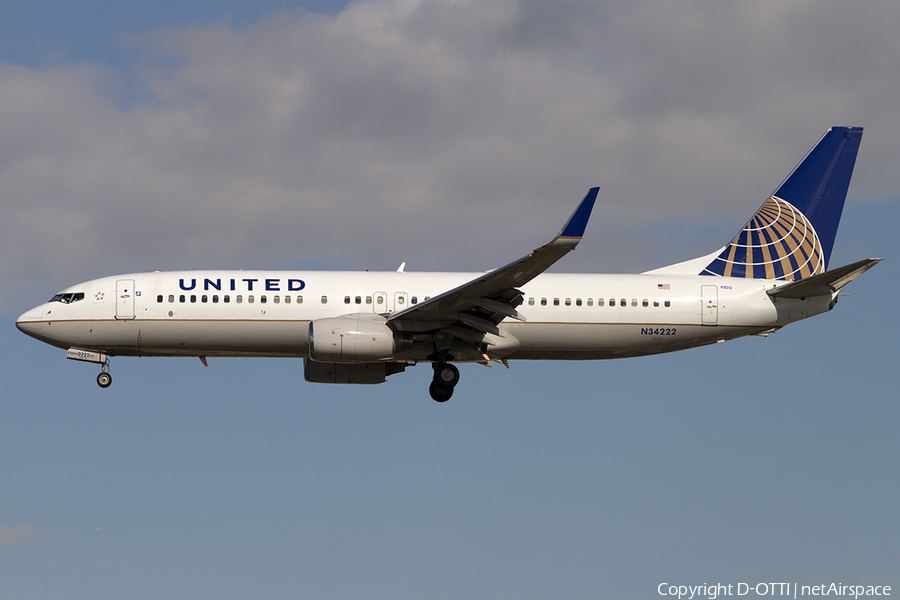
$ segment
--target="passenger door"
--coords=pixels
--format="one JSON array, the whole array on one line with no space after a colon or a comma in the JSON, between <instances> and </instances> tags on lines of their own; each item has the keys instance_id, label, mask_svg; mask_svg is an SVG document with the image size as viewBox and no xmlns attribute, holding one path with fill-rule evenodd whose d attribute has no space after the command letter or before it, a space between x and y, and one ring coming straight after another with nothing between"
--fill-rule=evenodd
<instances>
[{"instance_id":1,"label":"passenger door","mask_svg":"<svg viewBox=\"0 0 900 600\"><path fill-rule=\"evenodd\" d=\"M701 285L702 303L702 317L701 322L705 325L713 325L717 323L718 311L718 300L717 296L718 288L714 285Z\"/></svg>"},{"instance_id":2,"label":"passenger door","mask_svg":"<svg viewBox=\"0 0 900 600\"><path fill-rule=\"evenodd\" d=\"M115 318L122 320L135 318L134 287L134 280L128 279L125 279L116 281L116 311Z\"/></svg>"}]
</instances>

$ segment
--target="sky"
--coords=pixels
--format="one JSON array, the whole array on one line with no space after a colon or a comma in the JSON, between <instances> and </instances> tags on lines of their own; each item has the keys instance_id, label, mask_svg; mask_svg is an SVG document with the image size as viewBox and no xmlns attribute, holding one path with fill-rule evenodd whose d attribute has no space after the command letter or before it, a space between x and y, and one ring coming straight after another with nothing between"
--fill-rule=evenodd
<instances>
[{"instance_id":1,"label":"sky","mask_svg":"<svg viewBox=\"0 0 900 600\"><path fill-rule=\"evenodd\" d=\"M898 310L900 194L900 113L900 3L766 0L724 4L699 1L376 0L367 2L63 2L47 0L0 8L0 345L5 381L0 400L0 599L392 598L654 598L659 586L777 582L900 586ZM116 273L204 268L340 269L481 271L507 263L551 238L591 186L602 188L584 240L554 272L639 272L705 254L729 241L830 125L866 127L831 264L837 266L872 256L886 259L847 288L835 310L771 334L663 356L598 362L512 362L509 370L465 364L452 401L437 405L426 394L431 370L422 364L375 387L305 384L299 359L225 359L113 359L114 386L98 389L95 369L17 332L14 318L71 284Z\"/></svg>"}]
</instances>

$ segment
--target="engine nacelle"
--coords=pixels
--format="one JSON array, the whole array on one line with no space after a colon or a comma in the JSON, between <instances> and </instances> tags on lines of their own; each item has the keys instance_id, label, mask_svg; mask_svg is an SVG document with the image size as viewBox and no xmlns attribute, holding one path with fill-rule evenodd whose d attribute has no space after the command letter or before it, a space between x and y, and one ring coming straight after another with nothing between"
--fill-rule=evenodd
<instances>
[{"instance_id":1,"label":"engine nacelle","mask_svg":"<svg viewBox=\"0 0 900 600\"><path fill-rule=\"evenodd\" d=\"M311 359L318 362L349 363L375 362L391 358L400 348L400 334L396 334L384 321L366 319L349 316L315 320L309 324L309 346Z\"/></svg>"}]
</instances>

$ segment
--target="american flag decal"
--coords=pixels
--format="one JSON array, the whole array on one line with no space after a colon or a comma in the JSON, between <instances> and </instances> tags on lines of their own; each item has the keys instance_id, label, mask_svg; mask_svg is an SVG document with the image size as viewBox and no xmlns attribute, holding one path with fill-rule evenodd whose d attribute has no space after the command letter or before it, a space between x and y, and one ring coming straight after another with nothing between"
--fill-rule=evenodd
<instances>
[{"instance_id":1,"label":"american flag decal","mask_svg":"<svg viewBox=\"0 0 900 600\"><path fill-rule=\"evenodd\" d=\"M658 290L670 290L670 284L658 284Z\"/></svg>"}]
</instances>

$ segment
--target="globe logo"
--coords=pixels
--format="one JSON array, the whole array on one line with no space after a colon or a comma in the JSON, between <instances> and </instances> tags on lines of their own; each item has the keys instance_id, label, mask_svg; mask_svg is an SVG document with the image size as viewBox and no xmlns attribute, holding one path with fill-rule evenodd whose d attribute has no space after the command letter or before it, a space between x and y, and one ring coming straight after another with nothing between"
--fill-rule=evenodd
<instances>
[{"instance_id":1,"label":"globe logo","mask_svg":"<svg viewBox=\"0 0 900 600\"><path fill-rule=\"evenodd\" d=\"M704 270L701 274L722 276L793 281L824 272L825 266L821 243L809 220L790 203L772 196L760 209L742 230Z\"/></svg>"}]
</instances>

